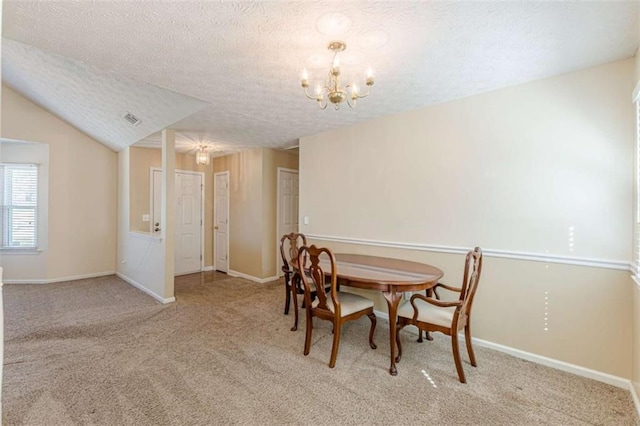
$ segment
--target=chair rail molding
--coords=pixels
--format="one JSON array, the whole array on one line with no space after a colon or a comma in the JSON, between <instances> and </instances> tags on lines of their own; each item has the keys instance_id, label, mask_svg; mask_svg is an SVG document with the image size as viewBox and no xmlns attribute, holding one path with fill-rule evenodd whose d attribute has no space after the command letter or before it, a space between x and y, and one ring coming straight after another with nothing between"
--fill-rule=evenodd
<instances>
[{"instance_id":1,"label":"chair rail molding","mask_svg":"<svg viewBox=\"0 0 640 426\"><path fill-rule=\"evenodd\" d=\"M557 255L546 253L535 253L483 248L483 256L540 262L582 266L629 271L633 271L633 267L630 261L587 258L574 257ZM387 241L355 238L330 236L314 234L305 234L307 238L324 241L345 243L384 247L406 249L431 252L458 254L465 255L468 251L469 247L461 247L415 243L397 242L391 242Z\"/></svg>"}]
</instances>

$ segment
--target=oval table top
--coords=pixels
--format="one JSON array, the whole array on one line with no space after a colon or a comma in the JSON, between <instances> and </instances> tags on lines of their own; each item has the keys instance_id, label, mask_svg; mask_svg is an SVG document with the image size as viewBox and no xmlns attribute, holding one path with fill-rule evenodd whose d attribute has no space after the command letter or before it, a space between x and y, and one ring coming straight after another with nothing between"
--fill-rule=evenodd
<instances>
[{"instance_id":1,"label":"oval table top","mask_svg":"<svg viewBox=\"0 0 640 426\"><path fill-rule=\"evenodd\" d=\"M347 285L360 288L389 291L392 286L399 292L421 290L433 286L445 274L439 268L423 263L384 257L342 253L335 253L338 279L342 282L347 281Z\"/></svg>"}]
</instances>

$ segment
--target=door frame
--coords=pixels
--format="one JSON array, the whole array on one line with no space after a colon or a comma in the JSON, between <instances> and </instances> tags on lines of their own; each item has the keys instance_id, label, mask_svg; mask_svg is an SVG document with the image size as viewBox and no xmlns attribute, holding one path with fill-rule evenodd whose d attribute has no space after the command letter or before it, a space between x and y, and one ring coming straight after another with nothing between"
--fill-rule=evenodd
<instances>
[{"instance_id":1,"label":"door frame","mask_svg":"<svg viewBox=\"0 0 640 426\"><path fill-rule=\"evenodd\" d=\"M281 167L277 167L277 196L276 223L276 275L279 277L283 276L284 274L280 267L281 262L280 245L280 239L282 236L280 229L280 211L281 207L280 202L280 195L281 191L280 182L280 177L282 172L295 173L299 175L299 169L293 169Z\"/></svg>"},{"instance_id":2,"label":"door frame","mask_svg":"<svg viewBox=\"0 0 640 426\"><path fill-rule=\"evenodd\" d=\"M227 264L227 275L230 270L230 257L231 257L229 249L230 243L230 225L231 221L230 212L230 172L228 169L227 171L217 172L213 174L213 205L214 209L213 216L213 225L215 228L216 218L216 176L226 175L228 187L227 196ZM215 232L212 232L213 263L213 270L217 271L216 259L217 259L216 253Z\"/></svg>"},{"instance_id":3,"label":"door frame","mask_svg":"<svg viewBox=\"0 0 640 426\"><path fill-rule=\"evenodd\" d=\"M201 248L200 271L204 271L205 245L205 185L206 185L204 172L191 171L189 170L175 169L174 174L174 180L175 178L175 173L189 174L194 175L200 175L201 179ZM162 168L154 167L150 167L150 211L151 211L150 215L153 216L153 203L154 183L153 174L156 170L162 173ZM150 231L153 235L153 225L154 221L152 216L150 222ZM175 254L175 244L174 246L174 256Z\"/></svg>"}]
</instances>

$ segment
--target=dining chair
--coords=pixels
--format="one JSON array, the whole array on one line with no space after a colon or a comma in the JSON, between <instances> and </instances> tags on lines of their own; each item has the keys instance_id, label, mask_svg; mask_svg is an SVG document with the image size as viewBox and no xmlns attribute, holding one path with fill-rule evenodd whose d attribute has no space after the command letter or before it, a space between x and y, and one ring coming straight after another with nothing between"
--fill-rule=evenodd
<instances>
[{"instance_id":1,"label":"dining chair","mask_svg":"<svg viewBox=\"0 0 640 426\"><path fill-rule=\"evenodd\" d=\"M396 362L400 361L402 354L402 350L399 332L405 325L416 325L419 333L426 332L441 332L451 337L453 355L458 376L461 383L466 383L460 355L458 336L459 331L464 330L467 350L471 365L476 367L477 365L471 339L470 321L473 302L477 290L482 268L482 250L477 247L466 254L463 280L460 288L454 287L439 283L432 288L433 296L427 296L420 294L414 294L409 301L404 303L398 310L398 316L396 338L398 350ZM437 293L440 288L459 294L456 301L442 301Z\"/></svg>"},{"instance_id":2,"label":"dining chair","mask_svg":"<svg viewBox=\"0 0 640 426\"><path fill-rule=\"evenodd\" d=\"M371 324L369 335L369 345L373 350L377 347L373 341L373 337L377 321L373 310L374 306L373 301L365 297L349 293L338 291L336 264L335 258L330 249L317 247L313 245L309 247L305 246L301 247L298 256L298 264L303 264L307 255L310 267L300 276L304 287L304 294L306 309L306 331L304 351L305 356L309 354L311 342L314 317L333 322L333 343L329 367L333 368L336 362L342 326L345 322L357 319L365 315L369 317ZM330 287L329 292L317 291L314 299L312 299L312 288L322 288L328 276L330 276ZM321 255L323 259L323 265L321 265ZM323 270L323 266L327 267L327 270Z\"/></svg>"},{"instance_id":3,"label":"dining chair","mask_svg":"<svg viewBox=\"0 0 640 426\"><path fill-rule=\"evenodd\" d=\"M280 251L282 259L282 270L284 274L285 282L285 290L286 294L284 314L288 315L291 302L293 298L294 312L294 325L290 331L296 331L298 323L298 301L297 296L304 293L299 281L297 265L299 248L301 246L307 245L307 241L305 235L294 232L281 236L280 245Z\"/></svg>"}]
</instances>

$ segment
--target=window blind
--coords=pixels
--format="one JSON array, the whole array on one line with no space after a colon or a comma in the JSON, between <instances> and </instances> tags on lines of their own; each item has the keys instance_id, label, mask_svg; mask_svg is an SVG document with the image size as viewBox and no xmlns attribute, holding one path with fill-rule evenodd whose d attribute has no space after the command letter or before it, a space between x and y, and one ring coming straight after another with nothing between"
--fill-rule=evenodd
<instances>
[{"instance_id":1,"label":"window blind","mask_svg":"<svg viewBox=\"0 0 640 426\"><path fill-rule=\"evenodd\" d=\"M0 248L37 248L37 197L38 167L34 164L0 164Z\"/></svg>"}]
</instances>

